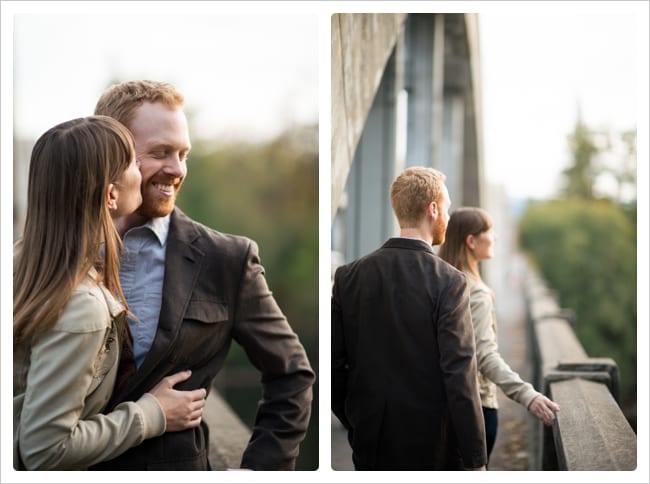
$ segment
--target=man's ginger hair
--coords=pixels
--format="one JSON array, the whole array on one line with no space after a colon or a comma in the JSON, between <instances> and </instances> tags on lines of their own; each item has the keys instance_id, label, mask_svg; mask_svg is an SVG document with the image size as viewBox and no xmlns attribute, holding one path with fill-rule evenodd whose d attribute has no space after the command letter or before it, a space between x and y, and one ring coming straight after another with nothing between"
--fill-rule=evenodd
<instances>
[{"instance_id":1,"label":"man's ginger hair","mask_svg":"<svg viewBox=\"0 0 650 484\"><path fill-rule=\"evenodd\" d=\"M391 205L399 223L400 228L413 228L418 226L424 216L426 207L432 202L441 203L444 182L446 177L442 172L430 167L408 167L392 183L390 190Z\"/></svg>"},{"instance_id":2,"label":"man's ginger hair","mask_svg":"<svg viewBox=\"0 0 650 484\"><path fill-rule=\"evenodd\" d=\"M117 120L130 129L137 109L145 102L154 103L159 102L170 108L180 108L184 102L184 96L169 83L149 80L138 80L136 81L127 81L112 85L102 94L96 105L95 114L99 114L109 116Z\"/></svg>"}]
</instances>

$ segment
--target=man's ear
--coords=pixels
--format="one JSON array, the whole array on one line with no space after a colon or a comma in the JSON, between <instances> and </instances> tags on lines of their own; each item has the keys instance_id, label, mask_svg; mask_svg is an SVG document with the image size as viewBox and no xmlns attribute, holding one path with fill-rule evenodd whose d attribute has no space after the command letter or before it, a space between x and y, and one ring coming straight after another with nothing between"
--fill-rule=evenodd
<instances>
[{"instance_id":1,"label":"man's ear","mask_svg":"<svg viewBox=\"0 0 650 484\"><path fill-rule=\"evenodd\" d=\"M113 211L117 210L117 202L118 194L115 185L112 183L107 186L106 200L109 210Z\"/></svg>"},{"instance_id":2,"label":"man's ear","mask_svg":"<svg viewBox=\"0 0 650 484\"><path fill-rule=\"evenodd\" d=\"M439 213L438 212L438 206L436 202L434 201L427 205L427 215L434 219L438 217Z\"/></svg>"}]
</instances>

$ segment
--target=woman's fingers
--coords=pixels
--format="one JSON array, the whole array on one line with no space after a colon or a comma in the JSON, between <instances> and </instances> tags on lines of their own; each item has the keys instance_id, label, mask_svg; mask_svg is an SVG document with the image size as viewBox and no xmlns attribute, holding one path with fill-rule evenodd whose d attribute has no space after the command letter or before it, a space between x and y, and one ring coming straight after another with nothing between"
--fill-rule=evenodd
<instances>
[{"instance_id":1,"label":"woman's fingers","mask_svg":"<svg viewBox=\"0 0 650 484\"><path fill-rule=\"evenodd\" d=\"M191 374L191 370L188 369L168 376L163 379L167 384L171 388L172 388L179 383L184 381L190 378Z\"/></svg>"}]
</instances>

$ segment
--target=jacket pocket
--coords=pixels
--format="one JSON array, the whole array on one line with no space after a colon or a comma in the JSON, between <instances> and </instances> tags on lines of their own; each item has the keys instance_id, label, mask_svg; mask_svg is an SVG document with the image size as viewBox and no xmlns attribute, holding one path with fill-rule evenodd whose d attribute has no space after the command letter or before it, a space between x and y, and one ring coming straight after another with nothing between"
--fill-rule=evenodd
<instances>
[{"instance_id":1,"label":"jacket pocket","mask_svg":"<svg viewBox=\"0 0 650 484\"><path fill-rule=\"evenodd\" d=\"M188 305L184 319L188 320L192 320L208 324L213 323L226 322L228 319L228 307L227 303L203 300L191 300Z\"/></svg>"},{"instance_id":2,"label":"jacket pocket","mask_svg":"<svg viewBox=\"0 0 650 484\"><path fill-rule=\"evenodd\" d=\"M183 368L189 368L196 369L215 357L215 355L226 348L229 342L231 326L228 311L228 304L219 302L202 300L191 300L185 312L179 334L170 357L170 362Z\"/></svg>"}]
</instances>

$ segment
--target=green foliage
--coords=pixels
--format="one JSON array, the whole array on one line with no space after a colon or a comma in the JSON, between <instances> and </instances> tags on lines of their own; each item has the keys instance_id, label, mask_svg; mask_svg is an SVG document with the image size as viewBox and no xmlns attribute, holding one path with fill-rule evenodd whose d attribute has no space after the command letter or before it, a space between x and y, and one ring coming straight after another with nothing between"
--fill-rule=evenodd
<instances>
[{"instance_id":1,"label":"green foliage","mask_svg":"<svg viewBox=\"0 0 650 484\"><path fill-rule=\"evenodd\" d=\"M197 221L222 232L248 236L258 243L262 262L270 288L296 331L308 338L317 337L318 259L318 154L297 149L286 136L262 145L232 145L206 151L199 146L192 151L188 165L188 173L177 204Z\"/></svg>"},{"instance_id":2,"label":"green foliage","mask_svg":"<svg viewBox=\"0 0 650 484\"><path fill-rule=\"evenodd\" d=\"M548 285L558 292L560 305L576 312L576 333L588 354L593 357L611 357L617 362L621 376L621 395L623 400L636 401L636 331L637 311L636 226L631 216L636 210L622 208L609 201L572 199L541 203L529 206L520 223L521 247L531 254Z\"/></svg>"}]
</instances>

